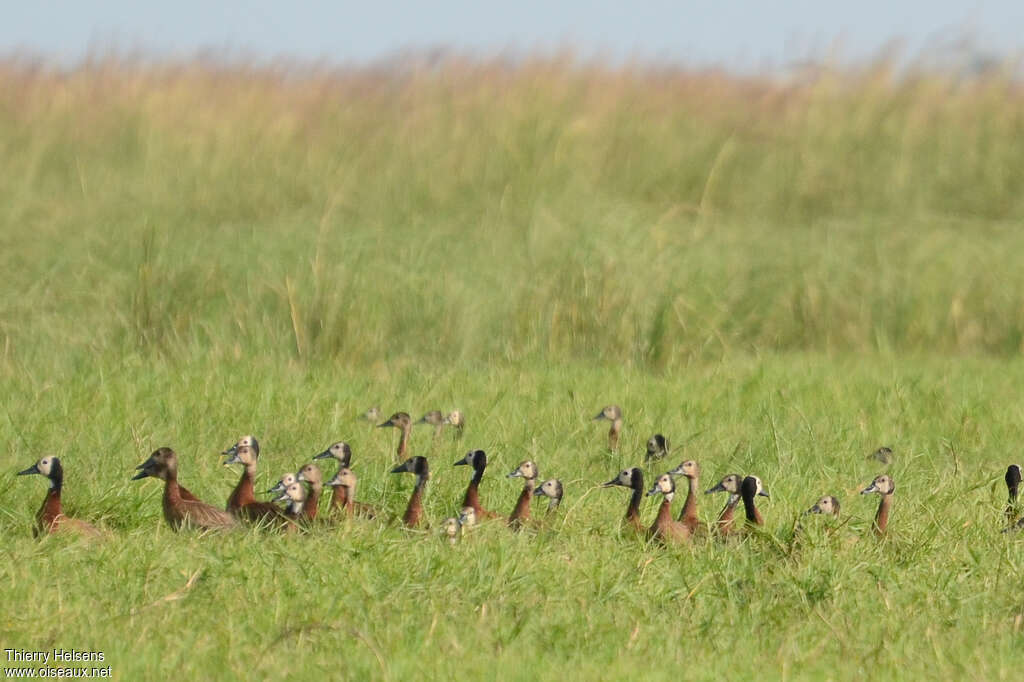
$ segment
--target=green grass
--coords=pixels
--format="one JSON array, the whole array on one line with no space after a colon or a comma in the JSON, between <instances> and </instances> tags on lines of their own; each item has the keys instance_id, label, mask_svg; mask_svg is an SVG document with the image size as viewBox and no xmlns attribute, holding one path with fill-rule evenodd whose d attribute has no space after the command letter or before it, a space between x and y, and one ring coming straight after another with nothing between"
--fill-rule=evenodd
<instances>
[{"instance_id":1,"label":"green grass","mask_svg":"<svg viewBox=\"0 0 1024 682\"><path fill-rule=\"evenodd\" d=\"M927 73L897 82L883 66L786 86L713 74L605 69L553 61L520 66L452 61L433 69L280 72L196 64L153 66L101 61L63 75L9 60L0 69L0 374L1 648L103 650L118 679L307 678L332 671L344 678L572 679L621 678L1016 679L1022 647L1021 538L1002 535L1003 471L1016 457L1023 420L1024 275L1021 270L1024 102L1017 86L996 76L965 81ZM215 454L246 432L262 440L261 481L269 484L338 438L352 442L360 498L401 514L413 480L389 475L396 435L356 418L375 403L389 411L461 408L470 420L462 442L416 430L412 451L428 455L434 472L425 501L430 533L359 521L303 536L173 534L161 519L159 484L130 481L134 466L163 444L179 451L182 481L203 498L221 505L238 478ZM729 545L649 546L619 529L627 493L597 488L623 467L642 463L643 443L658 430L676 447L647 477L692 456L703 467L705 488L732 471L760 474L773 495L763 503L766 530ZM564 507L536 529L514 536L499 523L479 527L454 549L437 536L438 521L453 513L470 474L451 463L476 446L492 460L481 494L488 508L511 511L520 485L503 477L526 457L566 484ZM45 487L41 478L14 476L46 452L63 457L66 508L109 529L107 540L31 539L30 527ZM888 539L876 541L868 528L878 499L856 495L883 468L865 457L881 444L895 447L896 501ZM793 540L798 515L826 492L839 496L848 522L830 538L817 517ZM608 402L621 403L627 419L620 454L605 450L605 426L589 421ZM701 517L712 519L723 500L701 498Z\"/></svg>"}]
</instances>

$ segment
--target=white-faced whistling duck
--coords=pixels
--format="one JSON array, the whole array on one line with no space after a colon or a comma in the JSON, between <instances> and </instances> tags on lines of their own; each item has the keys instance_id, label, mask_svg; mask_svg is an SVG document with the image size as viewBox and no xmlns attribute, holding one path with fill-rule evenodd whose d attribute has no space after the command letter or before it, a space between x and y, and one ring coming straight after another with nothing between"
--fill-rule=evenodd
<instances>
[{"instance_id":1,"label":"white-faced whistling duck","mask_svg":"<svg viewBox=\"0 0 1024 682\"><path fill-rule=\"evenodd\" d=\"M381 411L379 407L373 406L368 409L361 417L364 420L375 423L381 419Z\"/></svg>"},{"instance_id":2,"label":"white-faced whistling duck","mask_svg":"<svg viewBox=\"0 0 1024 682\"><path fill-rule=\"evenodd\" d=\"M465 425L465 418L463 414L460 410L453 410L445 417L444 424L454 426L456 430L456 437L461 438L463 434Z\"/></svg>"},{"instance_id":3,"label":"white-faced whistling duck","mask_svg":"<svg viewBox=\"0 0 1024 682\"><path fill-rule=\"evenodd\" d=\"M756 476L748 476L744 478L740 488L740 494L744 504L745 512L747 523L759 526L763 526L763 519L755 504L755 497L759 495L766 497L770 497L769 492L764 487L760 478Z\"/></svg>"},{"instance_id":4,"label":"white-faced whistling duck","mask_svg":"<svg viewBox=\"0 0 1024 682\"><path fill-rule=\"evenodd\" d=\"M685 525L680 522L673 520L671 512L671 503L675 493L675 484L672 476L667 473L659 476L654 485L648 492L648 496L661 493L664 497L654 522L648 530L649 538L664 541L685 541L690 538L691 532Z\"/></svg>"},{"instance_id":5,"label":"white-faced whistling duck","mask_svg":"<svg viewBox=\"0 0 1024 682\"><path fill-rule=\"evenodd\" d=\"M337 460L339 464L338 473L343 469L351 466L352 451L348 443L344 442L336 442L320 453L314 456L313 460L332 458ZM345 505L346 496L348 495L348 491L341 487L335 486L329 509L332 514ZM334 484L328 483L329 487Z\"/></svg>"},{"instance_id":6,"label":"white-faced whistling duck","mask_svg":"<svg viewBox=\"0 0 1024 682\"><path fill-rule=\"evenodd\" d=\"M309 483L310 490L306 497L304 511L306 519L313 520L317 518L319 500L322 492L323 484L322 470L314 463L310 462L302 467L296 476L297 481Z\"/></svg>"},{"instance_id":7,"label":"white-faced whistling duck","mask_svg":"<svg viewBox=\"0 0 1024 682\"><path fill-rule=\"evenodd\" d=\"M284 516L277 506L268 502L257 501L255 497L254 484L257 466L258 456L254 448L247 445L240 445L229 458L224 465L240 463L245 466L240 480L228 501L226 510L240 520L250 522L263 523L286 520Z\"/></svg>"},{"instance_id":8,"label":"white-faced whistling duck","mask_svg":"<svg viewBox=\"0 0 1024 682\"><path fill-rule=\"evenodd\" d=\"M688 493L683 507L677 520L685 525L692 535L696 532L700 524L697 509L697 500L700 470L699 465L693 460L686 460L668 473L673 476L682 475L688 479Z\"/></svg>"},{"instance_id":9,"label":"white-faced whistling duck","mask_svg":"<svg viewBox=\"0 0 1024 682\"><path fill-rule=\"evenodd\" d=\"M893 451L890 447L882 446L872 453L868 458L878 461L884 464L890 464L893 455Z\"/></svg>"},{"instance_id":10,"label":"white-faced whistling duck","mask_svg":"<svg viewBox=\"0 0 1024 682\"><path fill-rule=\"evenodd\" d=\"M161 447L152 453L146 461L136 467L140 472L134 476L133 480L149 477L159 478L165 482L162 504L165 518L168 524L176 531L183 527L188 528L196 528L204 530L229 528L237 525L235 518L227 512L195 499L187 500L182 498L177 480L177 455L171 448Z\"/></svg>"},{"instance_id":11,"label":"white-faced whistling duck","mask_svg":"<svg viewBox=\"0 0 1024 682\"><path fill-rule=\"evenodd\" d=\"M716 528L721 537L729 535L733 529L735 509L740 499L739 489L743 478L738 474L730 474L725 477L714 487L706 491L706 494L721 492L729 493L727 501L717 519Z\"/></svg>"},{"instance_id":12,"label":"white-faced whistling duck","mask_svg":"<svg viewBox=\"0 0 1024 682\"><path fill-rule=\"evenodd\" d=\"M642 531L644 527L640 515L640 505L644 495L644 478L642 470L637 466L620 472L617 477L606 483L603 487L621 486L630 488L632 491L625 516L625 522L637 531Z\"/></svg>"},{"instance_id":13,"label":"white-faced whistling duck","mask_svg":"<svg viewBox=\"0 0 1024 682\"><path fill-rule=\"evenodd\" d=\"M425 486L429 478L429 466L426 458L422 456L414 456L392 469L390 473L397 473L408 472L416 475L416 483L403 517L403 523L410 528L417 527L420 523L423 514L422 499Z\"/></svg>"},{"instance_id":14,"label":"white-faced whistling duck","mask_svg":"<svg viewBox=\"0 0 1024 682\"><path fill-rule=\"evenodd\" d=\"M659 460L665 457L669 452L669 442L662 434L658 433L653 435L647 442L646 447L646 460Z\"/></svg>"},{"instance_id":15,"label":"white-faced whistling duck","mask_svg":"<svg viewBox=\"0 0 1024 682\"><path fill-rule=\"evenodd\" d=\"M357 476L347 467L341 467L335 475L326 485L335 488L332 499L331 508L332 513L344 514L350 517L355 516L371 519L376 518L378 512L372 505L354 501L357 482Z\"/></svg>"},{"instance_id":16,"label":"white-faced whistling duck","mask_svg":"<svg viewBox=\"0 0 1024 682\"><path fill-rule=\"evenodd\" d=\"M439 437L443 429L445 422L445 418L443 412L436 410L425 413L416 424L417 425L425 424L434 426L434 436L435 438Z\"/></svg>"},{"instance_id":17,"label":"white-faced whistling duck","mask_svg":"<svg viewBox=\"0 0 1024 682\"><path fill-rule=\"evenodd\" d=\"M838 519L840 513L840 504L837 498L831 495L827 495L822 497L811 507L803 514L817 514L830 515Z\"/></svg>"},{"instance_id":18,"label":"white-faced whistling duck","mask_svg":"<svg viewBox=\"0 0 1024 682\"><path fill-rule=\"evenodd\" d=\"M868 487L861 491L861 494L877 493L882 497L876 514L873 526L876 535L881 536L885 534L889 517L895 487L892 478L887 475L881 475L876 477Z\"/></svg>"},{"instance_id":19,"label":"white-faced whistling duck","mask_svg":"<svg viewBox=\"0 0 1024 682\"><path fill-rule=\"evenodd\" d=\"M378 425L378 428L393 427L401 430L401 439L397 449L396 453L399 458L406 457L408 452L408 446L413 424L409 414L404 412L397 412L391 416L388 420Z\"/></svg>"},{"instance_id":20,"label":"white-faced whistling duck","mask_svg":"<svg viewBox=\"0 0 1024 682\"><path fill-rule=\"evenodd\" d=\"M288 472L283 475L273 487L266 491L268 494L272 494L284 492L288 486L298 481L295 473Z\"/></svg>"},{"instance_id":21,"label":"white-faced whistling duck","mask_svg":"<svg viewBox=\"0 0 1024 682\"><path fill-rule=\"evenodd\" d=\"M474 472L473 476L466 490L461 507L473 507L476 517L480 520L498 518L500 514L484 509L480 504L478 488L484 474L487 464L487 459L485 451L479 449L468 452L462 459L455 462L454 466L467 465L472 465Z\"/></svg>"},{"instance_id":22,"label":"white-faced whistling duck","mask_svg":"<svg viewBox=\"0 0 1024 682\"><path fill-rule=\"evenodd\" d=\"M530 460L524 460L517 468L507 475L508 478L524 478L524 484L523 489L511 514L508 519L508 525L516 531L529 519L531 502L538 472L537 464Z\"/></svg>"},{"instance_id":23,"label":"white-faced whistling duck","mask_svg":"<svg viewBox=\"0 0 1024 682\"><path fill-rule=\"evenodd\" d=\"M1022 478L1020 466L1013 464L1008 467L1004 478L1008 492L1008 499L1007 506L1005 510L1005 516L1007 523L1012 525L1016 519L1018 511L1018 506L1019 488Z\"/></svg>"},{"instance_id":24,"label":"white-faced whistling duck","mask_svg":"<svg viewBox=\"0 0 1024 682\"><path fill-rule=\"evenodd\" d=\"M535 489L537 494L548 498L548 503L547 512L551 512L557 508L561 502L564 489L561 481L557 479L548 479Z\"/></svg>"},{"instance_id":25,"label":"white-faced whistling duck","mask_svg":"<svg viewBox=\"0 0 1024 682\"><path fill-rule=\"evenodd\" d=\"M623 421L621 408L617 405L609 405L605 407L594 417L594 421L607 420L611 422L611 426L608 434L609 442L609 449L615 451L618 446L619 436L623 425Z\"/></svg>"},{"instance_id":26,"label":"white-faced whistling duck","mask_svg":"<svg viewBox=\"0 0 1024 682\"><path fill-rule=\"evenodd\" d=\"M55 456L46 456L37 461L33 466L19 472L18 475L41 474L49 480L49 488L43 502L36 516L36 524L33 530L33 535L37 537L45 534L68 530L81 533L85 535L98 536L102 533L92 525L84 521L68 517L63 514L61 497L63 482L63 471L60 459Z\"/></svg>"},{"instance_id":27,"label":"white-faced whistling duck","mask_svg":"<svg viewBox=\"0 0 1024 682\"><path fill-rule=\"evenodd\" d=\"M442 532L448 543L454 546L459 542L462 532L462 526L460 518L456 517L448 517L442 523Z\"/></svg>"},{"instance_id":28,"label":"white-faced whistling duck","mask_svg":"<svg viewBox=\"0 0 1024 682\"><path fill-rule=\"evenodd\" d=\"M307 516L306 509L306 502L308 495L306 488L301 483L296 480L286 485L280 495L274 500L277 502L285 502L287 505L286 515L291 519L302 522L306 522L312 520Z\"/></svg>"}]
</instances>

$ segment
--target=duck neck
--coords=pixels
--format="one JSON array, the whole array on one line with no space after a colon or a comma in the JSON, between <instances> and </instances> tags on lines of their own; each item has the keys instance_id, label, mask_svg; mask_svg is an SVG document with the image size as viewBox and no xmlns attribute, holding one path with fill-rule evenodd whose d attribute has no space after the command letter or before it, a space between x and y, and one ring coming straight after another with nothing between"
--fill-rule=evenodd
<instances>
[{"instance_id":1,"label":"duck neck","mask_svg":"<svg viewBox=\"0 0 1024 682\"><path fill-rule=\"evenodd\" d=\"M412 427L411 423L402 427L402 433L397 452L397 455L401 458L407 457L409 439L410 439Z\"/></svg>"},{"instance_id":2,"label":"duck neck","mask_svg":"<svg viewBox=\"0 0 1024 682\"><path fill-rule=\"evenodd\" d=\"M255 464L247 464L244 469L240 479L234 490L229 498L227 506L228 511L236 510L245 505L250 504L256 501L254 488L255 472L256 468Z\"/></svg>"},{"instance_id":3,"label":"duck neck","mask_svg":"<svg viewBox=\"0 0 1024 682\"><path fill-rule=\"evenodd\" d=\"M414 527L418 525L422 514L422 498L427 479L427 476L418 476L416 484L403 517L403 521L407 527Z\"/></svg>"},{"instance_id":4,"label":"duck neck","mask_svg":"<svg viewBox=\"0 0 1024 682\"><path fill-rule=\"evenodd\" d=\"M332 497L330 507L331 511L344 508L348 505L349 496L347 487L342 485L336 485L333 489Z\"/></svg>"},{"instance_id":5,"label":"duck neck","mask_svg":"<svg viewBox=\"0 0 1024 682\"><path fill-rule=\"evenodd\" d=\"M472 507L477 514L480 514L480 506L478 490L480 479L480 475L474 475L466 490L461 507Z\"/></svg>"},{"instance_id":6,"label":"duck neck","mask_svg":"<svg viewBox=\"0 0 1024 682\"><path fill-rule=\"evenodd\" d=\"M63 487L59 479L55 481L51 479L51 485L47 492L42 505L37 515L38 521L44 528L48 528L62 512L61 491Z\"/></svg>"},{"instance_id":7,"label":"duck neck","mask_svg":"<svg viewBox=\"0 0 1024 682\"><path fill-rule=\"evenodd\" d=\"M302 507L302 510L305 517L311 520L316 518L318 510L319 499L322 489L322 484L316 483L311 483L309 492Z\"/></svg>"},{"instance_id":8,"label":"duck neck","mask_svg":"<svg viewBox=\"0 0 1024 682\"><path fill-rule=\"evenodd\" d=\"M688 494L678 520L684 523L693 530L699 522L699 518L697 514L697 490L699 482L697 476L692 477L688 477Z\"/></svg>"},{"instance_id":9,"label":"duck neck","mask_svg":"<svg viewBox=\"0 0 1024 682\"><path fill-rule=\"evenodd\" d=\"M640 507L644 494L643 488L633 488L629 503L627 508L626 517L627 521L635 524L639 522L640 518Z\"/></svg>"},{"instance_id":10,"label":"duck neck","mask_svg":"<svg viewBox=\"0 0 1024 682\"><path fill-rule=\"evenodd\" d=\"M620 419L617 419L612 422L608 435L609 439L609 447L613 450L617 448L620 433L624 422Z\"/></svg>"},{"instance_id":11,"label":"duck neck","mask_svg":"<svg viewBox=\"0 0 1024 682\"><path fill-rule=\"evenodd\" d=\"M672 497L665 496L660 506L654 523L652 527L653 530L657 531L670 525L672 521L671 506Z\"/></svg>"},{"instance_id":12,"label":"duck neck","mask_svg":"<svg viewBox=\"0 0 1024 682\"><path fill-rule=\"evenodd\" d=\"M763 525L763 520L761 515L755 504L754 497L743 496L743 501L745 510L746 520L750 523L759 526Z\"/></svg>"},{"instance_id":13,"label":"duck neck","mask_svg":"<svg viewBox=\"0 0 1024 682\"><path fill-rule=\"evenodd\" d=\"M510 524L517 525L529 518L530 514L530 505L532 498L535 485L534 479L525 479L524 486L509 521Z\"/></svg>"},{"instance_id":14,"label":"duck neck","mask_svg":"<svg viewBox=\"0 0 1024 682\"><path fill-rule=\"evenodd\" d=\"M875 519L874 525L876 534L883 535L886 531L888 521L892 502L892 493L882 495Z\"/></svg>"},{"instance_id":15,"label":"duck neck","mask_svg":"<svg viewBox=\"0 0 1024 682\"><path fill-rule=\"evenodd\" d=\"M727 534L731 531L736 507L740 498L736 493L730 493L726 503L719 515L718 520L719 531L723 534Z\"/></svg>"}]
</instances>

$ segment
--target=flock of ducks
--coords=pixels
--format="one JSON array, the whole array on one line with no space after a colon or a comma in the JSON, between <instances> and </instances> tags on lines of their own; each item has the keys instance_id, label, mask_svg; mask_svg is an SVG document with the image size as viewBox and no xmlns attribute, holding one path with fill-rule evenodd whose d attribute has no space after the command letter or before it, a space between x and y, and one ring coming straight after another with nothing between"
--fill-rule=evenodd
<instances>
[{"instance_id":1,"label":"flock of ducks","mask_svg":"<svg viewBox=\"0 0 1024 682\"><path fill-rule=\"evenodd\" d=\"M260 446L256 438L248 434L221 453L227 457L224 465L243 465L241 477L223 509L203 502L178 482L178 455L169 447L158 448L136 470L133 480L151 477L164 481L162 504L165 520L174 531L186 528L212 530L254 525L294 532L312 524L353 517L370 520L387 518L387 514L373 505L356 500L358 478L351 468L352 449L346 442L335 442L294 473L285 474L267 493L275 496L268 500L258 500L255 485ZM771 496L759 476L730 473L704 494L727 493L727 501L712 524L702 524L697 512L701 472L697 461L689 460L658 476L648 490L641 467L625 468L601 488L627 487L631 492L624 519L625 526L653 540L666 543L685 542L708 532L724 539L736 532L735 512L742 501L745 527L758 527L765 524L755 498ZM459 514L441 522L442 536L454 544L460 540L465 528L502 518L513 531L530 524L532 501L537 496L548 499L547 513L555 512L563 497L563 483L555 478L540 481L538 466L532 459L523 461L506 477L523 479L523 488L509 516L482 507L479 488L489 461L484 450L474 449L453 464L472 467L473 473L461 502ZM414 423L407 412L397 412L377 427L392 427L402 431L396 454L404 460L390 471L415 475L415 485L400 521L412 529L424 525L423 496L431 472L425 456L408 456L410 434L415 424L433 425L437 437L446 425L453 427L460 438L466 422L461 412L431 411ZM39 474L49 479L49 489L36 516L35 535L72 531L90 536L103 533L90 523L64 515L62 507L63 467L59 457L47 455L18 475ZM878 475L860 494L877 494L881 497L872 530L881 537L887 530L895 487L890 475ZM1024 528L1018 509L1018 494L1022 478L1020 466L1010 465L1005 476L1009 497L1006 510L1007 530ZM608 444L615 451L623 424L622 410L616 405L608 405L593 419L611 421ZM840 517L840 501L826 494L804 513ZM647 461L661 460L669 454L669 441L657 433L647 442ZM652 524L648 525L641 518L641 504L645 496L663 496ZM678 477L686 480L687 496L678 517L671 512ZM318 461L334 459L338 464L334 476L325 482ZM334 489L325 515L319 515L320 499L324 486ZM871 456L888 464L893 451L883 446ZM380 410L374 407L363 416L375 422L380 419Z\"/></svg>"}]
</instances>

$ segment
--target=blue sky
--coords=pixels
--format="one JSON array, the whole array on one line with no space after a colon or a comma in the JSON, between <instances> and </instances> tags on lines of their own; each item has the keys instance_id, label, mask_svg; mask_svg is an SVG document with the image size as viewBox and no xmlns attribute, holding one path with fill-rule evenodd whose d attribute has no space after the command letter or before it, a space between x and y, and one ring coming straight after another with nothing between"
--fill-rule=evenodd
<instances>
[{"instance_id":1,"label":"blue sky","mask_svg":"<svg viewBox=\"0 0 1024 682\"><path fill-rule=\"evenodd\" d=\"M778 66L827 54L836 45L844 58L854 59L873 54L892 39L901 39L909 55L929 47L941 49L967 36L975 49L989 55L1015 55L1024 47L1024 0L989 0L961 2L946 0L794 0L669 2L665 0L635 0L631 2L510 0L392 1L357 2L316 0L290 2L189 0L156 3L140 0L24 1L0 0L0 53L27 49L71 64L91 50L138 49L157 55L187 55L210 48L231 54L272 58L278 56L343 63L379 59L403 49L445 46L486 54L509 49L520 51L573 46L585 55L603 55L613 60L633 57L702 65L718 64L744 70Z\"/></svg>"}]
</instances>

